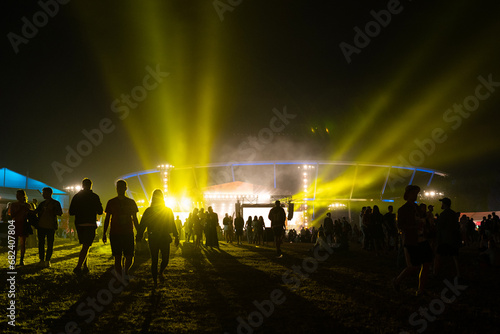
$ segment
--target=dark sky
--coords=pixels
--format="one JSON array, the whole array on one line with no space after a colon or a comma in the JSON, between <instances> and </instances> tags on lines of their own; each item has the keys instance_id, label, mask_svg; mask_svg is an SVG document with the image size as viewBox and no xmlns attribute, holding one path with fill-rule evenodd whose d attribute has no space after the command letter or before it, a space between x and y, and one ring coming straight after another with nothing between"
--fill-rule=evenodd
<instances>
[{"instance_id":1,"label":"dark sky","mask_svg":"<svg viewBox=\"0 0 500 334\"><path fill-rule=\"evenodd\" d=\"M38 13L44 9L35 1L3 1L0 10L2 16L1 137L0 165L60 188L77 183L84 177L94 178L95 190L109 196L113 194L113 181L120 175L151 168L164 161L179 165L233 160L238 145L268 126L275 108L296 116L256 155L255 160L312 158L401 164L400 156L408 160L418 148L416 142L432 137L432 130L442 129L448 137L420 162L420 166L447 171L459 191L482 196L475 208L493 207L499 198L498 131L500 87L481 88L478 93L485 98L473 100L481 77L500 83L499 4L492 1L479 4L469 1L308 1L244 1L224 12L222 21L212 1L70 1L65 5L42 0L53 13L52 17ZM148 97L123 120L109 107L114 100L143 82L147 67L157 66L169 74L159 88L148 92ZM103 119L109 119L113 128L71 171L56 176L54 161L65 165L66 147L75 148L84 138L82 131L97 128ZM363 32L376 15L386 22L372 25L369 40L357 40L359 46L348 62L339 45L343 42L355 47L356 26ZM470 101L472 111L445 113L456 104L461 104ZM23 27L39 21L36 34Z\"/></svg>"}]
</instances>

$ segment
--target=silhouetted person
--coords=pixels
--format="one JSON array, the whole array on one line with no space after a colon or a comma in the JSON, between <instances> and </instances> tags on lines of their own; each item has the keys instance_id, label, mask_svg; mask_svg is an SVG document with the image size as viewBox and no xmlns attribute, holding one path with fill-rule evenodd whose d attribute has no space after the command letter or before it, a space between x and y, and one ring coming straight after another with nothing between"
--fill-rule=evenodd
<instances>
[{"instance_id":1,"label":"silhouetted person","mask_svg":"<svg viewBox=\"0 0 500 334\"><path fill-rule=\"evenodd\" d=\"M190 242L190 239L193 235L193 240L194 242L193 229L193 224L192 213L189 213L188 219L187 217L184 227L185 225L185 237L187 242Z\"/></svg>"},{"instance_id":2,"label":"silhouetted person","mask_svg":"<svg viewBox=\"0 0 500 334\"><path fill-rule=\"evenodd\" d=\"M373 240L372 217L372 211L371 207L366 207L364 210L362 218L362 230L364 238L363 239L363 249L367 250L371 250L373 247L374 238Z\"/></svg>"},{"instance_id":3,"label":"silhouetted person","mask_svg":"<svg viewBox=\"0 0 500 334\"><path fill-rule=\"evenodd\" d=\"M235 229L235 233L236 239L237 244L241 245L242 243L243 232L244 226L244 221L239 212L238 212L234 222Z\"/></svg>"},{"instance_id":4,"label":"silhouetted person","mask_svg":"<svg viewBox=\"0 0 500 334\"><path fill-rule=\"evenodd\" d=\"M61 216L63 214L61 206L59 201L53 199L52 196L53 190L49 186L42 189L42 195L44 199L35 210L39 217L38 228L38 242L40 265L47 267L50 267L50 260L53 252L54 236L58 226L57 216ZM45 254L45 238L47 238L47 251Z\"/></svg>"},{"instance_id":5,"label":"silhouetted person","mask_svg":"<svg viewBox=\"0 0 500 334\"><path fill-rule=\"evenodd\" d=\"M155 289L157 286L158 275L161 283L165 280L163 274L169 262L170 248L170 244L172 241L171 233L175 238L175 243L177 247L179 243L178 232L175 224L172 210L165 205L163 192L159 189L155 189L152 195L151 206L146 209L141 219L136 238L137 242L142 240L145 230L147 229L148 240L151 257L151 271L153 278ZM160 250L162 258L160 269L158 272L158 261Z\"/></svg>"},{"instance_id":6,"label":"silhouetted person","mask_svg":"<svg viewBox=\"0 0 500 334\"><path fill-rule=\"evenodd\" d=\"M83 272L88 272L88 253L89 249L92 244L95 237L97 215L103 215L103 209L99 196L92 191L92 182L89 178L82 179L82 190L75 194L71 202L69 210L69 214L75 216L75 225L78 235L79 241L82 247L77 265L73 271L77 274L82 273L82 265L83 267Z\"/></svg>"},{"instance_id":7,"label":"silhouetted person","mask_svg":"<svg viewBox=\"0 0 500 334\"><path fill-rule=\"evenodd\" d=\"M224 218L223 219L224 234L226 242L227 243L232 243L232 218L228 216L228 213L226 213Z\"/></svg>"},{"instance_id":8,"label":"silhouetted person","mask_svg":"<svg viewBox=\"0 0 500 334\"><path fill-rule=\"evenodd\" d=\"M261 237L263 244L266 244L267 246L267 241L265 237L265 225L264 218L261 216L259 216L259 225L261 228Z\"/></svg>"},{"instance_id":9,"label":"silhouetted person","mask_svg":"<svg viewBox=\"0 0 500 334\"><path fill-rule=\"evenodd\" d=\"M384 236L383 223L384 219L382 214L381 214L378 206L374 205L372 214L371 219L371 231L373 239L373 242L376 254L383 250L384 242Z\"/></svg>"},{"instance_id":10,"label":"silhouetted person","mask_svg":"<svg viewBox=\"0 0 500 334\"><path fill-rule=\"evenodd\" d=\"M201 232L199 235L199 245L197 246L203 246L203 235L205 230L206 222L206 217L207 215L204 208L200 208L198 213L200 228L201 226Z\"/></svg>"},{"instance_id":11,"label":"silhouetted person","mask_svg":"<svg viewBox=\"0 0 500 334\"><path fill-rule=\"evenodd\" d=\"M391 250L397 248L398 233L396 225L396 216L393 212L393 206L391 205L389 206L388 207L388 211L384 216L384 225L386 229L387 237L387 242L388 250Z\"/></svg>"},{"instance_id":12,"label":"silhouetted person","mask_svg":"<svg viewBox=\"0 0 500 334\"><path fill-rule=\"evenodd\" d=\"M193 223L192 225L193 227L193 232L194 236L193 237L194 245L195 249L199 249L201 245L201 241L203 237L203 228L202 221L200 218L199 212L198 208L194 208L191 218Z\"/></svg>"},{"instance_id":13,"label":"silhouetted person","mask_svg":"<svg viewBox=\"0 0 500 334\"><path fill-rule=\"evenodd\" d=\"M333 244L333 239L334 223L331 217L331 213L329 212L327 213L323 223L324 235L328 244L331 245Z\"/></svg>"},{"instance_id":14,"label":"silhouetted person","mask_svg":"<svg viewBox=\"0 0 500 334\"><path fill-rule=\"evenodd\" d=\"M179 218L179 216L176 216L175 223L176 228L178 232L179 238L180 239L182 239L182 231L183 225L182 227L182 222Z\"/></svg>"},{"instance_id":15,"label":"silhouetted person","mask_svg":"<svg viewBox=\"0 0 500 334\"><path fill-rule=\"evenodd\" d=\"M451 200L448 198L442 198L441 200L443 212L440 215L437 222L436 238L437 242L436 258L434 265L434 273L438 274L440 267L442 257L445 256L452 257L455 265L456 273L458 278L460 275L458 259L459 248L461 243L460 227L457 213L451 209Z\"/></svg>"},{"instance_id":16,"label":"silhouetted person","mask_svg":"<svg viewBox=\"0 0 500 334\"><path fill-rule=\"evenodd\" d=\"M253 221L251 216L249 216L247 222L246 220L246 225L247 241L249 244L253 242L253 236L252 223Z\"/></svg>"},{"instance_id":17,"label":"silhouetted person","mask_svg":"<svg viewBox=\"0 0 500 334\"><path fill-rule=\"evenodd\" d=\"M207 224L205 229L206 239L206 246L210 247L214 247L218 249L219 249L219 246L217 234L217 228L219 224L219 221L217 213L213 212L212 206L208 206L208 211L206 215L206 220Z\"/></svg>"},{"instance_id":18,"label":"silhouetted person","mask_svg":"<svg viewBox=\"0 0 500 334\"><path fill-rule=\"evenodd\" d=\"M271 225L274 235L276 247L277 254L278 258L282 257L281 245L283 237L285 231L285 227L286 215L284 210L281 206L279 200L277 200L274 207L270 210L268 217L271 221Z\"/></svg>"},{"instance_id":19,"label":"silhouetted person","mask_svg":"<svg viewBox=\"0 0 500 334\"><path fill-rule=\"evenodd\" d=\"M403 242L407 266L393 282L394 287L398 289L401 280L409 275L420 271L419 278L419 283L417 295L421 295L423 293L433 255L428 241L424 237L424 223L418 218L418 207L415 203L420 189L417 185L408 185L405 190L404 197L406 202L398 211L398 227L402 232Z\"/></svg>"},{"instance_id":20,"label":"silhouetted person","mask_svg":"<svg viewBox=\"0 0 500 334\"><path fill-rule=\"evenodd\" d=\"M262 229L260 225L260 222L257 216L254 216L252 223L253 235L253 243L256 244L260 244L262 237Z\"/></svg>"},{"instance_id":21,"label":"silhouetted person","mask_svg":"<svg viewBox=\"0 0 500 334\"><path fill-rule=\"evenodd\" d=\"M107 229L111 223L110 236L110 240L112 252L115 259L115 270L117 274L122 275L122 255L125 257L124 272L125 277L127 277L129 268L132 266L134 254L134 226L138 231L138 221L137 216L138 208L134 200L126 197L125 193L127 189L127 182L119 179L116 183L116 190L118 196L108 201L105 211L106 215L104 223L103 235L102 239L105 244L107 240Z\"/></svg>"},{"instance_id":22,"label":"silhouetted person","mask_svg":"<svg viewBox=\"0 0 500 334\"><path fill-rule=\"evenodd\" d=\"M20 249L20 260L19 265L22 266L24 265L24 258L26 247L26 238L31 234L33 234L33 231L28 221L28 216L32 208L28 201L25 191L21 189L16 191L16 196L17 202L13 202L9 207L8 214L14 222L15 231L14 235L15 239L15 258L17 262L18 246Z\"/></svg>"}]
</instances>

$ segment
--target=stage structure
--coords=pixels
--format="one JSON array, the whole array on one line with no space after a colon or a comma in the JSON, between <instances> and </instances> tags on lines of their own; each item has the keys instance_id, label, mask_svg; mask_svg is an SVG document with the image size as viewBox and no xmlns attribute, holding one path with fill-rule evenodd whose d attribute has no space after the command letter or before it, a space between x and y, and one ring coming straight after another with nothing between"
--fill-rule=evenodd
<instances>
[{"instance_id":1,"label":"stage structure","mask_svg":"<svg viewBox=\"0 0 500 334\"><path fill-rule=\"evenodd\" d=\"M129 183L129 197L148 203L152 192L156 188L163 189L167 198L168 205L183 218L195 207L207 207L211 205L222 219L226 212L230 215L234 215L237 207L241 208L245 205L271 205L276 200L295 204L295 214L302 225L306 225L318 215L327 210L336 211L351 218L351 209L354 204L362 205L367 202L393 202L402 198L405 186L409 184L417 184L424 190L433 191L445 187L447 174L441 171L419 167L340 161L266 161L215 163L204 165L186 166L178 167L167 164L159 165L154 169L127 174L120 177Z\"/></svg>"}]
</instances>

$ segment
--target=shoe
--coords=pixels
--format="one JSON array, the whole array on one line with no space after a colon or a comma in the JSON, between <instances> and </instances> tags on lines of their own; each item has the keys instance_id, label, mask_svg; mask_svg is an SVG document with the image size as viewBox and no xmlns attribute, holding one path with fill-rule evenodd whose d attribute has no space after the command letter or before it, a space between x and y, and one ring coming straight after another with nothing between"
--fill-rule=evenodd
<instances>
[{"instance_id":1,"label":"shoe","mask_svg":"<svg viewBox=\"0 0 500 334\"><path fill-rule=\"evenodd\" d=\"M51 266L50 260L46 260L48 261L45 261L45 267L50 268Z\"/></svg>"},{"instance_id":2,"label":"shoe","mask_svg":"<svg viewBox=\"0 0 500 334\"><path fill-rule=\"evenodd\" d=\"M46 267L46 265L45 261L41 260L36 264L40 267Z\"/></svg>"},{"instance_id":3,"label":"shoe","mask_svg":"<svg viewBox=\"0 0 500 334\"><path fill-rule=\"evenodd\" d=\"M22 259L19 264L19 266L24 266L24 262Z\"/></svg>"},{"instance_id":4,"label":"shoe","mask_svg":"<svg viewBox=\"0 0 500 334\"><path fill-rule=\"evenodd\" d=\"M278 259L283 257L283 255L281 254L279 255L275 258L279 258Z\"/></svg>"},{"instance_id":5,"label":"shoe","mask_svg":"<svg viewBox=\"0 0 500 334\"><path fill-rule=\"evenodd\" d=\"M77 267L73 269L73 272L77 275L81 275L82 273L82 269L78 267Z\"/></svg>"},{"instance_id":6,"label":"shoe","mask_svg":"<svg viewBox=\"0 0 500 334\"><path fill-rule=\"evenodd\" d=\"M82 270L83 275L84 274L88 274L89 272L89 268L88 267L84 267Z\"/></svg>"}]
</instances>

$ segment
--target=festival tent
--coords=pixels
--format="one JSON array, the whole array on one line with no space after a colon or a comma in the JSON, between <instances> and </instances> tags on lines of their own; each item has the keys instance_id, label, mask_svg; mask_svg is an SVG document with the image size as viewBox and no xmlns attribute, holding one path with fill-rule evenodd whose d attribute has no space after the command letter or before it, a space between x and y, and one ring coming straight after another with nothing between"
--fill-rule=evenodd
<instances>
[{"instance_id":1,"label":"festival tent","mask_svg":"<svg viewBox=\"0 0 500 334\"><path fill-rule=\"evenodd\" d=\"M69 204L69 195L68 193L53 187L42 182L15 172L6 168L0 168L0 204L5 204L9 202L16 202L16 192L19 188L25 190L29 201L36 199L40 202L44 200L42 196L42 189L49 186L53 191L53 195L52 197L60 202L63 208L68 208Z\"/></svg>"}]
</instances>

